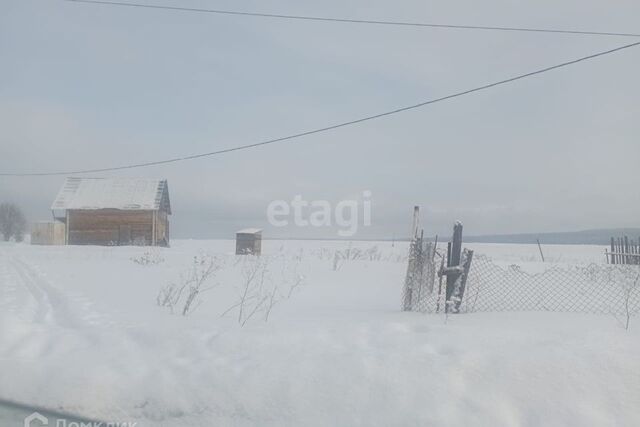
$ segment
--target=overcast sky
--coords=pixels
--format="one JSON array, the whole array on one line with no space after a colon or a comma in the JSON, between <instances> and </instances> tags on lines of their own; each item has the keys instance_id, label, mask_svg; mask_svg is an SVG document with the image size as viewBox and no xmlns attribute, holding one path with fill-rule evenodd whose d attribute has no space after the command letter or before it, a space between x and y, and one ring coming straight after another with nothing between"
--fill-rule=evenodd
<instances>
[{"instance_id":1,"label":"overcast sky","mask_svg":"<svg viewBox=\"0 0 640 427\"><path fill-rule=\"evenodd\" d=\"M0 4L0 172L34 172L105 167L210 151L287 135L427 100L633 42L633 38L434 29L275 20L70 3L56 0L3 0ZM372 227L360 229L356 238L406 236L413 204L421 205L427 234L448 232L454 220L462 220L468 234L557 231L640 225L640 47L508 85L382 119L281 144L183 163L101 175L168 178L173 211L173 237L230 237L239 226L266 226L266 206L274 199L290 200L298 193L308 200L325 199L333 204L372 191ZM156 3L295 14L484 25L538 27L640 33L638 0L598 1L580 0L492 1L394 1L168 1ZM0 178L0 200L11 200L23 206L30 220L50 219L49 207L65 177ZM267 235L334 237L332 229L267 228Z\"/></svg>"}]
</instances>

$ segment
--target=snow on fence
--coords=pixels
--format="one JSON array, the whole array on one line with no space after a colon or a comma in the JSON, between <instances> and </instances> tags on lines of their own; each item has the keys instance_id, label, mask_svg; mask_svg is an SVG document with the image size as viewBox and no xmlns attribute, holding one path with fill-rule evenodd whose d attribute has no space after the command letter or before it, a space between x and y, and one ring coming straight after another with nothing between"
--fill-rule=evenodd
<instances>
[{"instance_id":1,"label":"snow on fence","mask_svg":"<svg viewBox=\"0 0 640 427\"><path fill-rule=\"evenodd\" d=\"M544 311L590 313L629 316L640 314L640 267L632 265L617 265L593 264L586 266L552 267L543 272L535 274L527 273L516 265L505 268L495 264L487 256L474 254L463 295L458 285L447 304L442 278L438 279L438 258L431 256L422 258L423 265L417 268L409 266L409 271L415 271L419 273L408 274L403 295L403 306L404 310L432 313L444 312L447 305L455 307L455 312ZM430 244L425 243L426 248L431 248Z\"/></svg>"},{"instance_id":2,"label":"snow on fence","mask_svg":"<svg viewBox=\"0 0 640 427\"><path fill-rule=\"evenodd\" d=\"M470 271L467 287L460 310L466 312L491 311L552 311L623 315L628 314L632 315L640 313L640 267L628 265L591 264L587 266L552 267L540 273L532 274L525 272L516 265L505 268L496 265L487 256L476 256Z\"/></svg>"},{"instance_id":3,"label":"snow on fence","mask_svg":"<svg viewBox=\"0 0 640 427\"><path fill-rule=\"evenodd\" d=\"M402 298L403 311L417 311L424 312L429 311L430 307L439 302L431 300L444 292L440 282L440 287L436 289L435 283L436 269L436 244L426 241L421 237L413 240L410 246L410 254L408 260L408 265Z\"/></svg>"},{"instance_id":4,"label":"snow on fence","mask_svg":"<svg viewBox=\"0 0 640 427\"><path fill-rule=\"evenodd\" d=\"M466 249L462 250L462 223L456 222L454 226L452 241L448 243L446 257L437 250L437 237L434 243L425 240L423 229L418 235L417 220L419 208L415 206L412 232L414 237L411 241L407 272L403 292L403 311L431 311L435 303L435 311L439 312L441 308L446 312L459 312L465 290L470 267L473 259L473 251ZM440 267L436 270L436 256L439 257ZM435 285L435 278L436 274L439 278L437 289Z\"/></svg>"},{"instance_id":5,"label":"snow on fence","mask_svg":"<svg viewBox=\"0 0 640 427\"><path fill-rule=\"evenodd\" d=\"M474 255L474 251L462 248L462 223L455 222L452 239L447 245L446 255L437 250L437 236L435 242L429 242L424 237L424 232L418 230L419 207L415 206L407 271L402 296L402 310L435 313L454 313L510 311L547 311L607 314L624 317L627 329L630 317L640 313L640 266L633 262L623 262L619 259L613 264L591 264L587 266L551 267L542 273L530 274L515 265L504 268L494 263L487 256ZM630 253L639 252L634 249L625 250ZM618 240L627 242L627 238ZM612 253L614 248L612 238Z\"/></svg>"}]
</instances>

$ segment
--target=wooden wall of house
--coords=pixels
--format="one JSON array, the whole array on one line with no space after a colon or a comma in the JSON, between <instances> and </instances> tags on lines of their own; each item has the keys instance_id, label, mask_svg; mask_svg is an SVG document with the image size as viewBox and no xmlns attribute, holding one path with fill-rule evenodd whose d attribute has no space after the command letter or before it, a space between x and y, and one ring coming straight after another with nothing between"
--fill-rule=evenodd
<instances>
[{"instance_id":1,"label":"wooden wall of house","mask_svg":"<svg viewBox=\"0 0 640 427\"><path fill-rule=\"evenodd\" d=\"M168 246L170 241L169 230L169 224L167 212L163 210L157 211L156 222L156 242L158 246Z\"/></svg>"},{"instance_id":2,"label":"wooden wall of house","mask_svg":"<svg viewBox=\"0 0 640 427\"><path fill-rule=\"evenodd\" d=\"M103 209L99 210L67 210L68 232L68 244L77 245L151 245L153 233L153 211L134 211L111 209Z\"/></svg>"}]
</instances>

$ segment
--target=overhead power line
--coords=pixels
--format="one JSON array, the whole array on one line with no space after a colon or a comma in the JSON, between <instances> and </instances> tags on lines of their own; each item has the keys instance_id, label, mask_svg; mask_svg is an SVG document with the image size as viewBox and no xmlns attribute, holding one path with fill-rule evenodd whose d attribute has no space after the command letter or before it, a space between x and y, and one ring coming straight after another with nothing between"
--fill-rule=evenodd
<instances>
[{"instance_id":1,"label":"overhead power line","mask_svg":"<svg viewBox=\"0 0 640 427\"><path fill-rule=\"evenodd\" d=\"M422 27L448 29L478 30L540 33L550 33L603 36L636 37L640 37L640 33L612 32L590 31L558 29L499 26L471 25L436 23L378 20L356 19L329 17L252 12L217 9L195 8L187 7L124 2L103 0L64 0L69 2L80 3L97 4L138 8L157 9L174 11L204 13L250 17L310 21L376 25L402 26L409 27Z\"/></svg>"},{"instance_id":2,"label":"overhead power line","mask_svg":"<svg viewBox=\"0 0 640 427\"><path fill-rule=\"evenodd\" d=\"M111 167L37 173L0 173L0 176L48 176L82 174L104 172L138 168L160 165L179 162L218 155L297 139L307 136L321 133L393 115L451 99L463 96L513 82L592 59L634 47L639 46L640 42L636 42L569 61L495 82L487 84L433 99L368 116L286 136L254 143L208 152L155 161Z\"/></svg>"}]
</instances>

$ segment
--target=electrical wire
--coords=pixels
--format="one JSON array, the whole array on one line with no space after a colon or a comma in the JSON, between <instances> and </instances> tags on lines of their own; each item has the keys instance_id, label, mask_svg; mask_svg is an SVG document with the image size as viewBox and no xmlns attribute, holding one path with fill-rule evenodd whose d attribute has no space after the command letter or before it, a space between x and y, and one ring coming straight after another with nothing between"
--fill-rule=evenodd
<instances>
[{"instance_id":1,"label":"electrical wire","mask_svg":"<svg viewBox=\"0 0 640 427\"><path fill-rule=\"evenodd\" d=\"M68 2L105 5L138 8L157 9L161 10L187 12L206 13L224 15L278 19L358 24L436 28L445 29L455 29L474 30L497 31L564 34L625 37L640 37L639 33L587 31L575 30L497 26L450 24L438 23L411 22L380 20L356 19L329 17L252 12L216 9L197 8L151 4L136 3L101 0L63 0Z\"/></svg>"},{"instance_id":2,"label":"electrical wire","mask_svg":"<svg viewBox=\"0 0 640 427\"><path fill-rule=\"evenodd\" d=\"M640 42L637 42L600 52L562 63L495 82L487 84L415 104L398 108L380 113L359 118L282 137L214 151L155 161L118 166L92 169L44 172L40 173L0 173L0 176L24 177L29 176L49 176L83 174L104 172L138 168L167 164L191 160L259 147L292 140L370 121L404 112L440 102L463 96L545 73L554 70L590 60L624 50L639 46Z\"/></svg>"}]
</instances>

